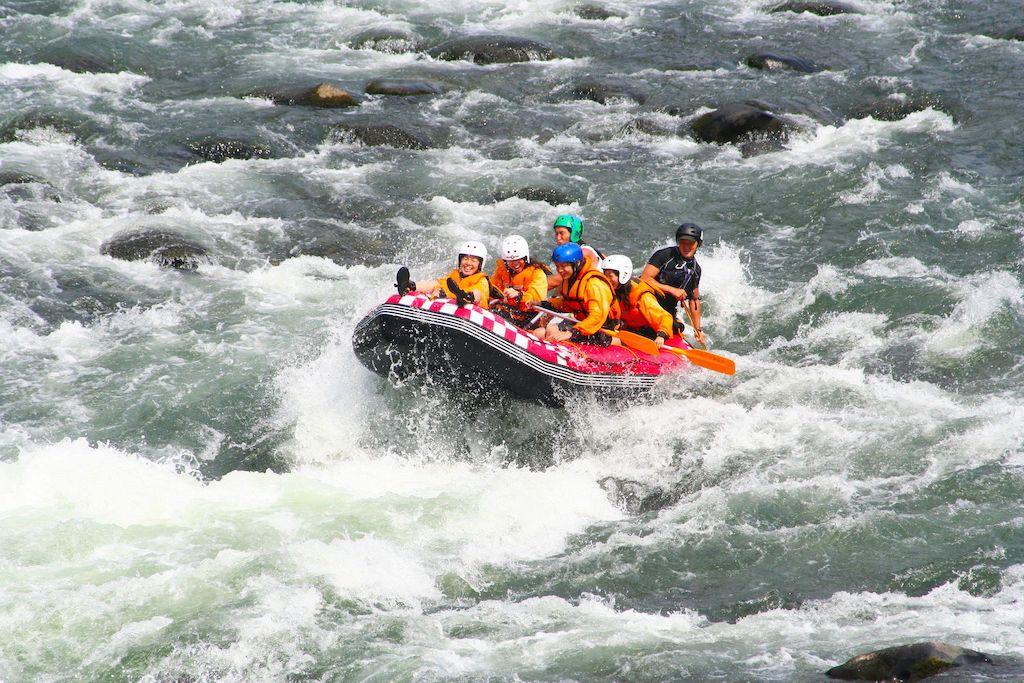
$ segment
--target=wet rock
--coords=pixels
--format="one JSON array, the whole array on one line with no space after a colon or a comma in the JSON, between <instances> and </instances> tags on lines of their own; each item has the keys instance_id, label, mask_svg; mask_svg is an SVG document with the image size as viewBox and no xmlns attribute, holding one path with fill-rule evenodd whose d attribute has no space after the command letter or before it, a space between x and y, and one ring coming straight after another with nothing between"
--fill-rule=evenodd
<instances>
[{"instance_id":1,"label":"wet rock","mask_svg":"<svg viewBox=\"0 0 1024 683\"><path fill-rule=\"evenodd\" d=\"M630 100L642 104L647 100L646 95L628 87L622 84L599 80L587 80L579 83L571 88L570 95L575 99L588 99L604 105L613 100Z\"/></svg>"},{"instance_id":2,"label":"wet rock","mask_svg":"<svg viewBox=\"0 0 1024 683\"><path fill-rule=\"evenodd\" d=\"M933 108L952 114L953 107L948 106L939 96L931 93L913 93L911 94L896 94L870 101L852 108L848 114L851 119L873 118L880 121L896 121L901 120L913 113Z\"/></svg>"},{"instance_id":3,"label":"wet rock","mask_svg":"<svg viewBox=\"0 0 1024 683\"><path fill-rule=\"evenodd\" d=\"M18 172L0 173L0 191L6 196L16 202L48 202L61 203L62 199L57 189L45 181L32 175Z\"/></svg>"},{"instance_id":4,"label":"wet rock","mask_svg":"<svg viewBox=\"0 0 1024 683\"><path fill-rule=\"evenodd\" d=\"M826 675L832 678L847 680L896 681L918 681L954 667L978 664L993 664L992 659L984 653L937 641L919 643L888 648L856 656L846 662L827 671Z\"/></svg>"},{"instance_id":5,"label":"wet rock","mask_svg":"<svg viewBox=\"0 0 1024 683\"><path fill-rule=\"evenodd\" d=\"M381 146L417 150L423 150L433 147L425 138L397 126L386 124L376 124L342 123L334 127L334 133L343 139L358 141L367 146Z\"/></svg>"},{"instance_id":6,"label":"wet rock","mask_svg":"<svg viewBox=\"0 0 1024 683\"><path fill-rule=\"evenodd\" d=\"M780 4L773 7L768 10L771 13L787 12L802 13L809 13L821 16L833 16L843 14L859 14L860 12L850 5L840 2L800 2L794 1Z\"/></svg>"},{"instance_id":7,"label":"wet rock","mask_svg":"<svg viewBox=\"0 0 1024 683\"><path fill-rule=\"evenodd\" d=\"M203 247L179 234L168 230L143 228L124 231L115 235L101 246L100 253L126 261L151 260L162 266L185 270L196 270L201 263L209 261L208 251Z\"/></svg>"},{"instance_id":8,"label":"wet rock","mask_svg":"<svg viewBox=\"0 0 1024 683\"><path fill-rule=\"evenodd\" d=\"M30 174L12 171L7 172L0 172L0 186L16 184L42 183L42 180Z\"/></svg>"},{"instance_id":9,"label":"wet rock","mask_svg":"<svg viewBox=\"0 0 1024 683\"><path fill-rule=\"evenodd\" d=\"M444 88L438 83L408 79L395 79L379 78L367 82L365 89L366 94L377 95L412 96L419 95L435 95L444 93Z\"/></svg>"},{"instance_id":10,"label":"wet rock","mask_svg":"<svg viewBox=\"0 0 1024 683\"><path fill-rule=\"evenodd\" d=\"M242 97L258 97L272 100L276 104L310 106L324 108L338 108L358 106L360 102L360 98L354 94L338 86L327 83L321 83L309 88L294 90L265 90L259 89L243 94Z\"/></svg>"},{"instance_id":11,"label":"wet rock","mask_svg":"<svg viewBox=\"0 0 1024 683\"><path fill-rule=\"evenodd\" d=\"M186 148L194 154L207 161L218 163L231 159L238 159L242 160L272 158L275 154L270 147L261 143L255 143L243 140L208 138L189 139L184 143Z\"/></svg>"},{"instance_id":12,"label":"wet rock","mask_svg":"<svg viewBox=\"0 0 1024 683\"><path fill-rule=\"evenodd\" d=\"M1024 27L1020 27L1009 31L1002 36L1005 39L1009 40L1024 41Z\"/></svg>"},{"instance_id":13,"label":"wet rock","mask_svg":"<svg viewBox=\"0 0 1024 683\"><path fill-rule=\"evenodd\" d=\"M418 48L418 37L411 32L400 28L384 27L366 30L353 37L349 42L349 46L355 49L364 49L393 54L416 52Z\"/></svg>"},{"instance_id":14,"label":"wet rock","mask_svg":"<svg viewBox=\"0 0 1024 683\"><path fill-rule=\"evenodd\" d=\"M579 198L571 196L570 194L559 189L546 186L528 186L514 189L498 190L494 195L495 201L503 201L512 197L516 197L530 201L542 201L554 206L568 205L579 202Z\"/></svg>"},{"instance_id":15,"label":"wet rock","mask_svg":"<svg viewBox=\"0 0 1024 683\"><path fill-rule=\"evenodd\" d=\"M85 126L85 122L76 120L62 114L42 111L34 111L15 116L0 127L0 143L18 140L20 132L43 128L49 128L76 137L80 137Z\"/></svg>"},{"instance_id":16,"label":"wet rock","mask_svg":"<svg viewBox=\"0 0 1024 683\"><path fill-rule=\"evenodd\" d=\"M626 18L625 14L617 12L595 4L582 4L573 8L573 13L582 19L602 21L614 18Z\"/></svg>"},{"instance_id":17,"label":"wet rock","mask_svg":"<svg viewBox=\"0 0 1024 683\"><path fill-rule=\"evenodd\" d=\"M511 63L553 59L557 56L552 49L541 43L524 38L497 35L471 36L450 40L427 51L432 58L446 61L471 60L477 64Z\"/></svg>"},{"instance_id":18,"label":"wet rock","mask_svg":"<svg viewBox=\"0 0 1024 683\"><path fill-rule=\"evenodd\" d=\"M690 125L695 137L698 141L725 144L749 141L754 139L785 140L794 126L789 120L771 113L765 106L754 101L738 103L728 103L711 112L706 113L696 118Z\"/></svg>"},{"instance_id":19,"label":"wet rock","mask_svg":"<svg viewBox=\"0 0 1024 683\"><path fill-rule=\"evenodd\" d=\"M620 134L626 135L633 134L642 134L654 136L673 136L678 134L678 125L667 125L655 119L646 117L638 117L623 126L620 130Z\"/></svg>"},{"instance_id":20,"label":"wet rock","mask_svg":"<svg viewBox=\"0 0 1024 683\"><path fill-rule=\"evenodd\" d=\"M757 53L748 57L745 61L748 67L764 70L791 70L806 73L814 73L822 70L820 67L809 61L801 58L764 52L765 53Z\"/></svg>"}]
</instances>

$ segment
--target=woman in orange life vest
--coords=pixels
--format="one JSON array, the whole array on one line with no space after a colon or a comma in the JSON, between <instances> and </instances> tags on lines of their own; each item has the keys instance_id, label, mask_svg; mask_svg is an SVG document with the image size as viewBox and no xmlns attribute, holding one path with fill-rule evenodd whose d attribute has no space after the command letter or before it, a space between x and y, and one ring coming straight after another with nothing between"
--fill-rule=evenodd
<instances>
[{"instance_id":1,"label":"woman in orange life vest","mask_svg":"<svg viewBox=\"0 0 1024 683\"><path fill-rule=\"evenodd\" d=\"M597 268L602 255L593 247L583 242L584 226L582 219L574 214L561 214L554 220L553 229L556 247L569 243L575 243L579 245L591 267ZM557 288L561 283L561 277L556 273L548 275L548 289Z\"/></svg>"},{"instance_id":2,"label":"woman in orange life vest","mask_svg":"<svg viewBox=\"0 0 1024 683\"><path fill-rule=\"evenodd\" d=\"M461 245L458 253L457 268L438 280L429 280L418 284L407 280L408 272L405 273L406 281L403 286L402 270L399 271L398 284L399 293L404 294L408 291L414 290L433 298L441 296L455 299L459 304L474 303L487 307L490 287L486 274L482 271L487 255L486 247L479 241L467 241Z\"/></svg>"},{"instance_id":3,"label":"woman in orange life vest","mask_svg":"<svg viewBox=\"0 0 1024 683\"><path fill-rule=\"evenodd\" d=\"M510 319L521 325L532 314L526 313L546 297L547 289L546 273L551 272L543 264L531 262L527 240L518 235L510 235L502 242L500 258L490 279L493 294L500 293L502 299L492 299L491 308L504 309Z\"/></svg>"},{"instance_id":4,"label":"woman in orange life vest","mask_svg":"<svg viewBox=\"0 0 1024 683\"><path fill-rule=\"evenodd\" d=\"M610 346L611 336L600 332L607 320L612 300L612 288L601 272L590 265L578 244L569 242L556 248L551 255L562 278L559 297L548 300L548 304L552 309L572 314L579 321L575 323L565 321L535 330L536 336L549 341L569 341L600 346Z\"/></svg>"},{"instance_id":5,"label":"woman in orange life vest","mask_svg":"<svg viewBox=\"0 0 1024 683\"><path fill-rule=\"evenodd\" d=\"M654 335L655 342L660 348L673 332L673 318L660 304L656 292L650 285L632 277L633 267L631 260L623 255L611 255L600 261L600 267L608 280L614 286L614 299L611 306L609 318L618 322L625 328L647 336ZM612 344L620 344L619 340L615 339Z\"/></svg>"}]
</instances>

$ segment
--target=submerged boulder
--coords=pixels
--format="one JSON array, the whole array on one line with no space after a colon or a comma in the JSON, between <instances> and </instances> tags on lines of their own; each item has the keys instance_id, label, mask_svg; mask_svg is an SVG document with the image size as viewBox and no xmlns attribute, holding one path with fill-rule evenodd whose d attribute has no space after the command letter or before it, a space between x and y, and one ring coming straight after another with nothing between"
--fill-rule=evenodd
<instances>
[{"instance_id":1,"label":"submerged boulder","mask_svg":"<svg viewBox=\"0 0 1024 683\"><path fill-rule=\"evenodd\" d=\"M527 186L514 189L506 189L495 192L494 197L496 201L503 201L510 198L515 197L530 201L543 201L553 206L570 205L578 200L562 190L546 186Z\"/></svg>"},{"instance_id":2,"label":"submerged boulder","mask_svg":"<svg viewBox=\"0 0 1024 683\"><path fill-rule=\"evenodd\" d=\"M582 19L602 21L614 18L626 18L625 14L611 10L605 7L594 4L582 4L573 8L573 13Z\"/></svg>"},{"instance_id":3,"label":"submerged boulder","mask_svg":"<svg viewBox=\"0 0 1024 683\"><path fill-rule=\"evenodd\" d=\"M798 13L809 13L821 16L832 16L844 14L859 14L859 11L847 3L826 1L808 2L791 1L780 4L773 7L768 10L771 13L789 12Z\"/></svg>"},{"instance_id":4,"label":"submerged boulder","mask_svg":"<svg viewBox=\"0 0 1024 683\"><path fill-rule=\"evenodd\" d=\"M336 108L356 106L360 104L360 97L338 86L325 82L316 85L311 88L278 90L258 90L243 94L242 97L259 97L271 100L277 104L310 106L324 108Z\"/></svg>"},{"instance_id":5,"label":"submerged boulder","mask_svg":"<svg viewBox=\"0 0 1024 683\"><path fill-rule=\"evenodd\" d=\"M768 109L752 101L738 103L728 103L711 112L706 113L696 118L690 125L696 139L700 141L727 144L755 140L785 140L794 126L789 120L771 113Z\"/></svg>"},{"instance_id":6,"label":"submerged boulder","mask_svg":"<svg viewBox=\"0 0 1024 683\"><path fill-rule=\"evenodd\" d=\"M814 73L823 69L810 61L801 58L764 52L760 52L747 57L745 61L746 65L752 68L763 70L791 70L804 73Z\"/></svg>"},{"instance_id":7,"label":"submerged boulder","mask_svg":"<svg viewBox=\"0 0 1024 683\"><path fill-rule=\"evenodd\" d=\"M427 54L436 59L447 61L469 60L481 65L500 63L512 63L553 59L557 56L551 48L539 42L519 37L496 35L471 36L450 40L427 51Z\"/></svg>"},{"instance_id":8,"label":"submerged boulder","mask_svg":"<svg viewBox=\"0 0 1024 683\"><path fill-rule=\"evenodd\" d=\"M200 245L177 233L168 230L143 228L124 231L116 234L101 246L100 253L115 258L129 261L150 260L162 266L185 270L196 270L201 263L209 261L208 251Z\"/></svg>"},{"instance_id":9,"label":"submerged boulder","mask_svg":"<svg viewBox=\"0 0 1024 683\"><path fill-rule=\"evenodd\" d=\"M411 32L401 28L393 27L381 27L363 31L352 38L348 45L354 49L362 49L373 50L386 53L395 54L414 52L418 51L418 37Z\"/></svg>"},{"instance_id":10,"label":"submerged boulder","mask_svg":"<svg viewBox=\"0 0 1024 683\"><path fill-rule=\"evenodd\" d=\"M333 128L334 134L344 139L357 141L368 146L381 146L417 150L423 150L433 147L427 140L414 133L394 125L386 124L341 123Z\"/></svg>"},{"instance_id":11,"label":"submerged boulder","mask_svg":"<svg viewBox=\"0 0 1024 683\"><path fill-rule=\"evenodd\" d=\"M938 641L932 641L888 648L856 656L846 662L827 671L826 675L832 678L847 680L894 681L918 681L937 674L950 668L973 664L993 664L992 659L983 653Z\"/></svg>"},{"instance_id":12,"label":"submerged boulder","mask_svg":"<svg viewBox=\"0 0 1024 683\"><path fill-rule=\"evenodd\" d=\"M1008 40L1024 41L1024 27L1020 27L1011 30L1005 33L1002 37Z\"/></svg>"},{"instance_id":13,"label":"submerged boulder","mask_svg":"<svg viewBox=\"0 0 1024 683\"><path fill-rule=\"evenodd\" d=\"M613 100L630 100L642 104L647 100L646 95L626 85L603 80L584 80L571 87L570 94L574 99L588 99L604 105Z\"/></svg>"},{"instance_id":14,"label":"submerged boulder","mask_svg":"<svg viewBox=\"0 0 1024 683\"><path fill-rule=\"evenodd\" d=\"M421 95L435 95L444 93L444 88L440 84L429 81L422 81L410 79L397 79L379 78L368 81L364 89L367 94L378 95L410 96Z\"/></svg>"},{"instance_id":15,"label":"submerged boulder","mask_svg":"<svg viewBox=\"0 0 1024 683\"><path fill-rule=\"evenodd\" d=\"M870 117L880 121L896 121L904 119L911 114L930 108L934 108L952 114L951 107L947 106L939 96L931 93L918 92L910 94L895 94L867 102L853 107L849 113L849 118L858 119Z\"/></svg>"},{"instance_id":16,"label":"submerged boulder","mask_svg":"<svg viewBox=\"0 0 1024 683\"><path fill-rule=\"evenodd\" d=\"M273 150L268 146L262 143L256 143L238 139L225 139L209 137L194 139L186 139L184 145L190 152L207 161L218 163L231 159L238 159L242 160L270 158L274 156Z\"/></svg>"}]
</instances>

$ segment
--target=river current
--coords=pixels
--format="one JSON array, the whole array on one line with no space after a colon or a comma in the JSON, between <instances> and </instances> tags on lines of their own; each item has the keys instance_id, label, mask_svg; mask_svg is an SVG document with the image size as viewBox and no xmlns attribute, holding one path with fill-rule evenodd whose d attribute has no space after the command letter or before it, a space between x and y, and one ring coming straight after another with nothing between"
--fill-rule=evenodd
<instances>
[{"instance_id":1,"label":"river current","mask_svg":"<svg viewBox=\"0 0 1024 683\"><path fill-rule=\"evenodd\" d=\"M0 0L0 680L213 681L350 680L811 681L858 652L934 638L984 651L1010 663L966 677L1020 677L1024 638L1024 124L1024 43L1000 37L1024 23L1020 2L851 0L852 14L769 13L774 2L727 0L608 2L604 19L567 0L329 1ZM355 322L392 291L396 267L408 264L415 279L449 271L457 241L479 238L494 255L505 234L522 233L542 258L552 246L550 223L562 211L583 216L589 242L642 263L684 220L701 224L705 328L714 349L737 360L734 377L697 370L661 383L648 399L613 405L585 398L560 411L496 395L474 401L430 384L396 386L362 368L350 350ZM727 101L764 102L799 126L780 148L756 154L693 139L689 122ZM331 82L357 93L378 77L430 80L444 89L434 96L365 96L360 106L334 110L277 103L253 92ZM554 49L556 60L486 65L432 59L422 51L451 38L480 32L531 38ZM111 236L133 229L172 230L209 250L195 272L101 254ZM350 122L394 124L423 137L428 150L369 146L335 128ZM813 73L749 68L744 60L759 50L803 58L823 68ZM891 121L855 113L860 104L881 98L927 101ZM619 90L603 103L580 97L574 88L594 79ZM561 193L549 202L509 194L537 186Z\"/></svg>"}]
</instances>

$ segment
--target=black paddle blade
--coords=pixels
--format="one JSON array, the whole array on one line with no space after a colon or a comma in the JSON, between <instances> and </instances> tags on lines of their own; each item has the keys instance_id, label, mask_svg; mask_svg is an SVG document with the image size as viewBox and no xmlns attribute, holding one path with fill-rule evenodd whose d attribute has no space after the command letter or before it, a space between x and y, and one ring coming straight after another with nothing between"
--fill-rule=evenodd
<instances>
[{"instance_id":1,"label":"black paddle blade","mask_svg":"<svg viewBox=\"0 0 1024 683\"><path fill-rule=\"evenodd\" d=\"M455 294L455 299L457 304L461 305L474 303L474 298L472 294L461 289L456 283L453 278L448 277L446 281L448 289Z\"/></svg>"},{"instance_id":2,"label":"black paddle blade","mask_svg":"<svg viewBox=\"0 0 1024 683\"><path fill-rule=\"evenodd\" d=\"M410 272L408 268L404 266L401 266L397 273L395 285L399 294L402 295L406 294L412 287L410 285Z\"/></svg>"}]
</instances>

